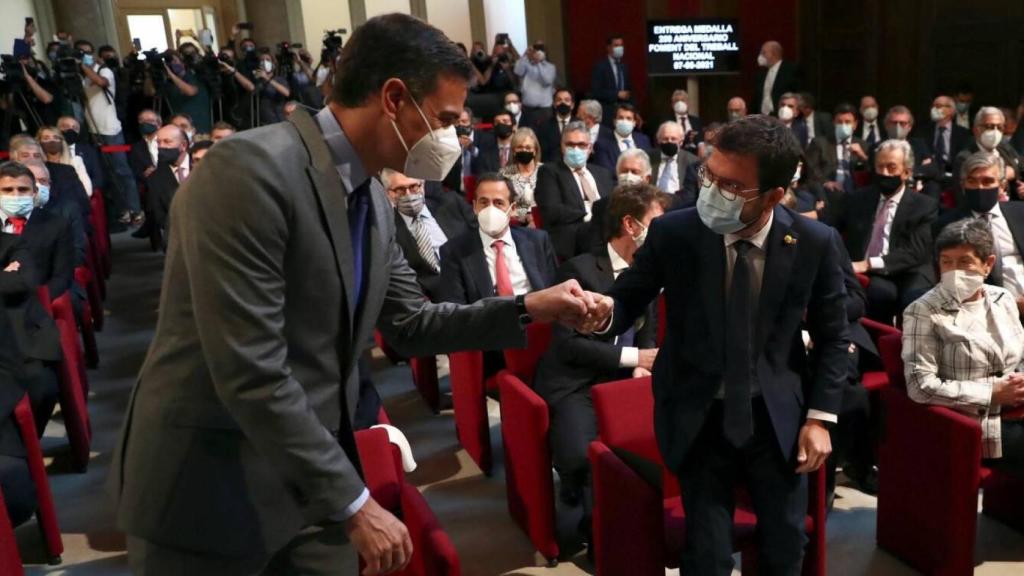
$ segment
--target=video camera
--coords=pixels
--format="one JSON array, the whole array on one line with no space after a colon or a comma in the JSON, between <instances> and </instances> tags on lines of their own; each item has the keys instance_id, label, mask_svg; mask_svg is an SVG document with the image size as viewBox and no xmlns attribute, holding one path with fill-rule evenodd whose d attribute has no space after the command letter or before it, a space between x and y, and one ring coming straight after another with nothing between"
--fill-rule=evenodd
<instances>
[{"instance_id":1,"label":"video camera","mask_svg":"<svg viewBox=\"0 0 1024 576\"><path fill-rule=\"evenodd\" d=\"M24 78L24 72L20 64L14 56L10 54L0 55L0 74L5 82L11 85L22 82Z\"/></svg>"},{"instance_id":2,"label":"video camera","mask_svg":"<svg viewBox=\"0 0 1024 576\"><path fill-rule=\"evenodd\" d=\"M344 43L344 35L348 33L346 28L340 28L335 30L326 30L323 40L323 45L321 53L321 61L331 62L335 59Z\"/></svg>"},{"instance_id":3,"label":"video camera","mask_svg":"<svg viewBox=\"0 0 1024 576\"><path fill-rule=\"evenodd\" d=\"M290 43L286 41L278 44L276 57L278 68L278 72L281 76L288 77L295 71L295 55L291 52L292 48Z\"/></svg>"}]
</instances>

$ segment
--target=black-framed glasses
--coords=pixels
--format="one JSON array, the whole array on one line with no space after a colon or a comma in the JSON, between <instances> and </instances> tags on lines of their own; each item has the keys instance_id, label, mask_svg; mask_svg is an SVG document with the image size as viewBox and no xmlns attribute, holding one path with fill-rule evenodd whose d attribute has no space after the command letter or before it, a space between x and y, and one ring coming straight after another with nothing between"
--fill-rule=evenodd
<instances>
[{"instance_id":1,"label":"black-framed glasses","mask_svg":"<svg viewBox=\"0 0 1024 576\"><path fill-rule=\"evenodd\" d=\"M702 188L711 186L711 184L718 184L719 193L727 200L732 201L743 194L754 191L760 191L758 187L743 189L741 183L730 181L723 181L708 168L706 164L702 164L698 170L698 178Z\"/></svg>"}]
</instances>

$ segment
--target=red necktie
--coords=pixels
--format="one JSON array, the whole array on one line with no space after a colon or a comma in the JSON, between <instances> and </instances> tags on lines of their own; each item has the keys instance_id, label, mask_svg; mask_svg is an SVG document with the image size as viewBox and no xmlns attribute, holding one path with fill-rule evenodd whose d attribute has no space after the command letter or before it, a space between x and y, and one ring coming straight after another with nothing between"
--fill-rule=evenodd
<instances>
[{"instance_id":1,"label":"red necktie","mask_svg":"<svg viewBox=\"0 0 1024 576\"><path fill-rule=\"evenodd\" d=\"M25 217L10 217L9 220L13 228L13 233L16 235L20 235L22 234L27 221Z\"/></svg>"},{"instance_id":2,"label":"red necktie","mask_svg":"<svg viewBox=\"0 0 1024 576\"><path fill-rule=\"evenodd\" d=\"M497 240L492 243L496 253L495 265L496 291L498 296L513 296L514 292L512 286L510 275L503 252L503 248L505 244L502 240Z\"/></svg>"}]
</instances>

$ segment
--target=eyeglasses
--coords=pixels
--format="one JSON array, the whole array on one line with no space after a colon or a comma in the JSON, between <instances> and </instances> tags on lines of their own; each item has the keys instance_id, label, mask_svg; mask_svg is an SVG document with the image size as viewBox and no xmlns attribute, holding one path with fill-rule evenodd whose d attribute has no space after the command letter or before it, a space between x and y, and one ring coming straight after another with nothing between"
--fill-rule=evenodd
<instances>
[{"instance_id":1,"label":"eyeglasses","mask_svg":"<svg viewBox=\"0 0 1024 576\"><path fill-rule=\"evenodd\" d=\"M408 194L414 194L419 192L422 188L422 182L416 182L406 186L398 187L394 187L390 189L391 192L401 196Z\"/></svg>"},{"instance_id":2,"label":"eyeglasses","mask_svg":"<svg viewBox=\"0 0 1024 576\"><path fill-rule=\"evenodd\" d=\"M699 167L697 175L702 187L710 187L713 183L718 185L719 193L727 200L732 201L743 194L754 191L759 191L760 189L756 187L743 189L741 183L730 181L723 181L708 168L705 163Z\"/></svg>"}]
</instances>

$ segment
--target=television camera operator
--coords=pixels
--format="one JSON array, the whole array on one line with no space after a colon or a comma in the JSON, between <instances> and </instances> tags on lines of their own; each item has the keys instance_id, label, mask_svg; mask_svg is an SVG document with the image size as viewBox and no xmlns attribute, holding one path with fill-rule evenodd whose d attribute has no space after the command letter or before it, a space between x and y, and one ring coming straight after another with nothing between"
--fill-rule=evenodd
<instances>
[{"instance_id":1,"label":"television camera operator","mask_svg":"<svg viewBox=\"0 0 1024 576\"><path fill-rule=\"evenodd\" d=\"M32 19L26 19L23 39L15 39L12 54L0 55L0 97L3 101L3 108L8 112L4 117L4 124L1 129L5 143L10 135L24 131L33 133L42 126L55 124L57 119L65 109L70 110L60 95L51 71L46 64L33 57L35 27Z\"/></svg>"},{"instance_id":2,"label":"television camera operator","mask_svg":"<svg viewBox=\"0 0 1024 576\"><path fill-rule=\"evenodd\" d=\"M229 46L221 50L217 56L220 76L220 85L221 89L220 98L214 102L214 116L220 122L227 122L234 126L251 126L250 96L257 90L255 84L250 76L252 68L246 66L245 59L237 60L234 48Z\"/></svg>"},{"instance_id":3,"label":"television camera operator","mask_svg":"<svg viewBox=\"0 0 1024 576\"><path fill-rule=\"evenodd\" d=\"M344 36L348 29L341 28L334 30L325 30L320 61L315 71L316 84L323 101L327 102L333 88L337 59L344 41Z\"/></svg>"},{"instance_id":4,"label":"television camera operator","mask_svg":"<svg viewBox=\"0 0 1024 576\"><path fill-rule=\"evenodd\" d=\"M283 42L278 47L277 63L280 70L280 74L286 78L292 99L309 108L318 110L323 107L324 99L318 92L315 82L315 73L312 67L313 61L311 55L302 44Z\"/></svg>"},{"instance_id":5,"label":"television camera operator","mask_svg":"<svg viewBox=\"0 0 1024 576\"><path fill-rule=\"evenodd\" d=\"M211 92L220 90L220 63L214 58L212 70L209 59L201 57L197 46L189 42L181 43L177 50L169 49L163 54L162 63L166 81L156 88L166 102L171 114L186 113L192 118L196 130L200 132L209 132L213 123Z\"/></svg>"}]
</instances>

